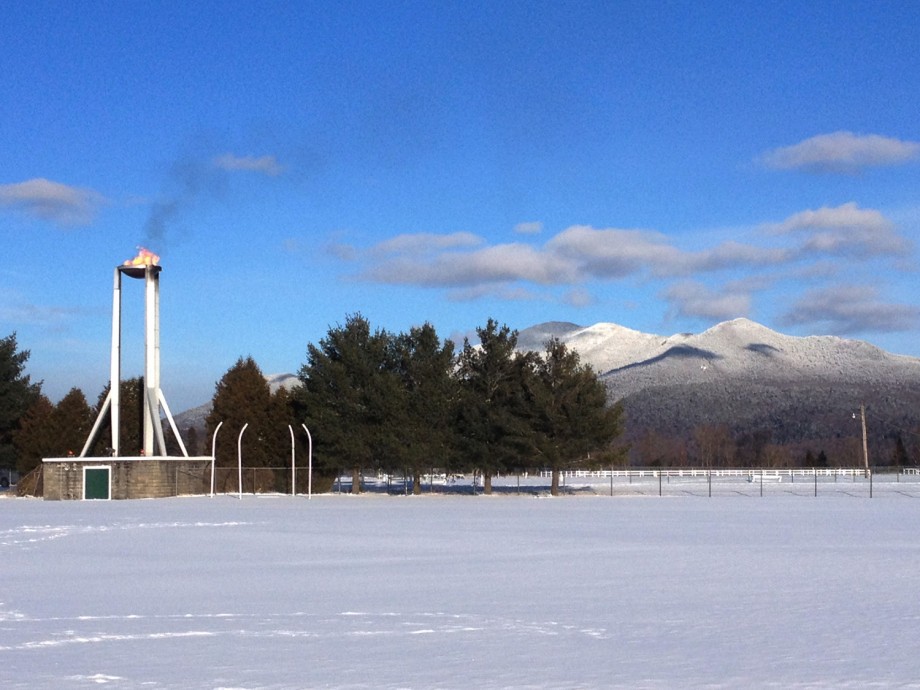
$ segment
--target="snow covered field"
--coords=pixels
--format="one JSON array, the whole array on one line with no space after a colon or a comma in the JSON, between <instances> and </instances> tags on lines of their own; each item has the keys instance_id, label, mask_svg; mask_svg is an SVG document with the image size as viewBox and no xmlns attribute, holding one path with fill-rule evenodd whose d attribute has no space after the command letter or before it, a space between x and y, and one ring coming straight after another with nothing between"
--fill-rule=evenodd
<instances>
[{"instance_id":1,"label":"snow covered field","mask_svg":"<svg viewBox=\"0 0 920 690\"><path fill-rule=\"evenodd\" d=\"M361 496L194 498L108 502L47 502L25 499L0 499L0 688L675 688L809 688L920 687L918 575L920 571L919 486L911 483L868 496L842 491L794 494L772 485L762 500L749 485L736 484L739 492L706 497L578 496L550 499L530 496Z\"/></svg>"}]
</instances>

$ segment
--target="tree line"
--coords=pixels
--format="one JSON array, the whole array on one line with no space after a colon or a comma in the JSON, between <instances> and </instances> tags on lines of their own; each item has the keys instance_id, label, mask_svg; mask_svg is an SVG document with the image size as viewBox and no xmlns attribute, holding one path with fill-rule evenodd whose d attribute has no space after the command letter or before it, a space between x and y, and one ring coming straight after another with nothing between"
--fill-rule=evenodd
<instances>
[{"instance_id":1,"label":"tree line","mask_svg":"<svg viewBox=\"0 0 920 690\"><path fill-rule=\"evenodd\" d=\"M855 435L779 441L769 428L731 429L728 424L698 423L682 434L640 414L621 435L625 415L621 405L607 405L608 394L593 371L556 340L548 342L543 353L517 351L517 333L491 319L477 331L479 345L465 341L458 351L450 340L441 340L430 323L399 334L372 328L366 319L357 314L329 329L325 337L307 347L306 361L299 369L300 387L272 392L253 358L240 358L217 383L206 427L183 430L185 445L193 455L210 455L210 439L218 423L225 422L216 454L219 466L236 467L236 438L244 424L250 424L242 443L246 465L258 468L286 466L292 449L289 425L296 431L297 458L304 458L306 441L299 424L306 423L314 436L316 468L328 478L350 468L357 491L362 470L406 471L412 476L414 490L420 490L421 476L432 469L460 472L481 471L487 491L495 473L552 468L554 492L558 487L559 470L580 467L640 466L649 467L849 467L862 465L861 440ZM79 388L73 388L54 405L25 371L30 352L19 349L15 333L0 340L0 469L17 469L24 475L46 458L79 453L109 391L105 386L92 406ZM907 419L900 427L869 439L872 466L920 466L920 437ZM139 454L142 444L142 377L121 381L121 440L126 452ZM89 455L108 456L109 422L106 418ZM170 454L179 454L170 429L164 428ZM632 407L626 400L626 412L648 413L647 406ZM265 484L274 480L267 469Z\"/></svg>"},{"instance_id":2,"label":"tree line","mask_svg":"<svg viewBox=\"0 0 920 690\"><path fill-rule=\"evenodd\" d=\"M552 492L558 492L560 470L608 464L624 451L613 446L621 431L621 407L607 404L606 390L594 371L556 339L547 343L545 353L517 352L517 333L491 319L478 331L478 346L466 339L459 352L428 323L399 334L373 328L361 314L349 316L344 324L333 326L317 344L308 344L307 359L298 372L299 387L270 393L261 371L251 358L240 358L218 383L207 425L208 437L223 423L220 433L235 439L249 423L241 442L247 466L266 466L290 452L289 424L296 429L304 422L313 436L315 467L329 476L350 469L353 491L360 491L362 472L377 470L408 472L415 493L420 492L422 475L433 469L482 472L484 492L489 492L496 473L538 469L552 469ZM217 465L236 465L236 446L218 444ZM296 434L295 443L304 444L303 434Z\"/></svg>"},{"instance_id":3,"label":"tree line","mask_svg":"<svg viewBox=\"0 0 920 690\"><path fill-rule=\"evenodd\" d=\"M482 473L484 492L491 492L492 478L498 473L546 469L552 470L552 492L558 492L560 471L577 467L609 466L625 457L625 449L615 446L622 430L622 408L608 403L606 389L593 370L557 339L550 340L542 353L517 351L517 332L491 319L477 331L478 345L465 339L459 352L428 323L399 334L375 328L359 313L334 326L316 344L310 343L294 389L272 391L252 357L241 357L217 382L204 438L191 428L185 441L192 454L200 453L221 423L216 465L228 468L237 464L236 438L240 438L247 468L283 467L291 451L291 429L306 423L313 437L314 467L328 478L350 468L353 491L360 491L363 470L404 470L412 479L414 493L421 491L421 476L432 469ZM54 406L24 372L29 351L18 351L14 334L0 342L0 462L25 474L47 457L60 457L80 451L109 390L104 389L93 407L79 389L73 389ZM141 448L143 379L121 381L122 419L121 436L124 448ZM90 455L107 455L108 429L102 428ZM306 438L298 432L293 439L302 458ZM167 444L176 443L167 431Z\"/></svg>"}]
</instances>

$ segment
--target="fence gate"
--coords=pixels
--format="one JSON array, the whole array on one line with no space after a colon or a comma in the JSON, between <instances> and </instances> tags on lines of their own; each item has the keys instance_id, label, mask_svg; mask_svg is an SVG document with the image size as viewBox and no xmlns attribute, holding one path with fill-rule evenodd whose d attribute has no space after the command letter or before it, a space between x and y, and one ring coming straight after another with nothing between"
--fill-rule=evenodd
<instances>
[{"instance_id":1,"label":"fence gate","mask_svg":"<svg viewBox=\"0 0 920 690\"><path fill-rule=\"evenodd\" d=\"M111 500L111 467L107 466L87 466L83 468L83 500Z\"/></svg>"}]
</instances>

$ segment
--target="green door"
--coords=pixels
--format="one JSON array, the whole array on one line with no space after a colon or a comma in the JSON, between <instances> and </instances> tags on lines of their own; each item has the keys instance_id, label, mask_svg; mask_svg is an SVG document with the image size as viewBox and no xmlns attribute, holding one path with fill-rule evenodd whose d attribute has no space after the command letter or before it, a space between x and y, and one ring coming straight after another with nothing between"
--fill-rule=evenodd
<instances>
[{"instance_id":1,"label":"green door","mask_svg":"<svg viewBox=\"0 0 920 690\"><path fill-rule=\"evenodd\" d=\"M110 467L86 467L84 470L84 500L97 499L109 500L110 496Z\"/></svg>"}]
</instances>

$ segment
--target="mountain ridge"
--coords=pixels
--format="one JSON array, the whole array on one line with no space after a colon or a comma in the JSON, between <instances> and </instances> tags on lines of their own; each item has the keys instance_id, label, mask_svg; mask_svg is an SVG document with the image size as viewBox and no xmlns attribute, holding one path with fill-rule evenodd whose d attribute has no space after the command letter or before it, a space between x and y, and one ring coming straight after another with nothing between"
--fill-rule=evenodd
<instances>
[{"instance_id":1,"label":"mountain ridge","mask_svg":"<svg viewBox=\"0 0 920 690\"><path fill-rule=\"evenodd\" d=\"M579 354L583 362L592 366L617 397L624 397L650 386L677 383L704 383L718 376L735 378L749 376L757 380L787 380L834 377L856 380L873 380L898 376L920 377L920 358L889 353L865 341L829 336L789 336L747 319L741 318L720 323L698 334L681 333L668 336L642 333L613 324L602 323L552 334ZM533 342L532 334L550 330L539 324L520 333L525 343Z\"/></svg>"},{"instance_id":2,"label":"mountain ridge","mask_svg":"<svg viewBox=\"0 0 920 690\"><path fill-rule=\"evenodd\" d=\"M888 453L895 437L920 431L920 358L890 353L868 342L826 335L788 336L745 318L721 322L698 334L678 333L667 336L645 333L612 323L598 323L590 326L554 321L537 324L518 332L518 350L542 351L548 338L555 337L579 354L606 385L610 401L624 406L624 443L629 444L634 464L647 464L650 451L639 451L650 437L675 439L686 448L692 446L695 433L704 428L722 428L740 443L752 438L792 447L823 448L852 464L856 461L859 430L852 417L862 404L868 409L870 445L877 456ZM197 427L202 431L211 402L176 415L179 428ZM273 392L282 385L289 389L300 383L292 373L265 376Z\"/></svg>"},{"instance_id":3,"label":"mountain ridge","mask_svg":"<svg viewBox=\"0 0 920 690\"><path fill-rule=\"evenodd\" d=\"M787 454L826 451L832 462L851 466L861 464L860 426L853 420L862 406L867 410L870 455L881 464L891 458L896 439L914 448L913 462L920 462L920 358L890 353L865 341L831 336L788 336L746 319L736 319L718 324L698 334L681 333L668 336L641 333L612 324L598 324L554 334L596 371L606 386L610 402L619 402L624 408L624 443L628 444L633 464L676 464L699 443L699 433L719 433L749 454L740 461L763 463L763 447L782 446ZM525 343L532 341L532 334L550 330L540 324L521 332Z\"/></svg>"}]
</instances>

